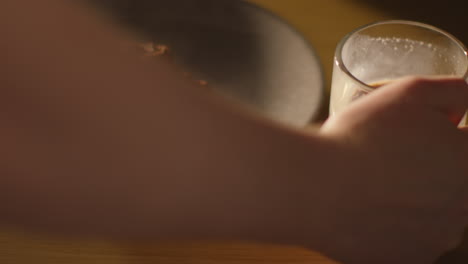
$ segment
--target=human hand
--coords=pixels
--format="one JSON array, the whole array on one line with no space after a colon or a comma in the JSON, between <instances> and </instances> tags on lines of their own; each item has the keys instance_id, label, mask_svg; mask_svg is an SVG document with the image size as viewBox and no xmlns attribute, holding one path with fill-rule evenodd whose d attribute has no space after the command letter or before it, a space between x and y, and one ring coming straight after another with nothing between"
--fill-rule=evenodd
<instances>
[{"instance_id":1,"label":"human hand","mask_svg":"<svg viewBox=\"0 0 468 264\"><path fill-rule=\"evenodd\" d=\"M341 175L337 181L340 189L336 199L336 206L334 231L340 237L334 241L337 252L331 252L346 263L413 263L430 263L442 254L457 245L468 222L468 134L466 129L456 127L468 105L468 86L465 81L451 78L438 79L408 78L381 88L350 106L346 111L328 120L321 130L322 135L331 139L341 147L342 160L350 160L332 168L334 175Z\"/></svg>"}]
</instances>

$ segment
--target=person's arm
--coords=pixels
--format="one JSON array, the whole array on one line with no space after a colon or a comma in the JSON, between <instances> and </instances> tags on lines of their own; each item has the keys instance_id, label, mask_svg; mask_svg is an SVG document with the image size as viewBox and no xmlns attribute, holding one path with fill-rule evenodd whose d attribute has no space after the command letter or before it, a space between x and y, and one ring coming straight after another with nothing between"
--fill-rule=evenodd
<instances>
[{"instance_id":1,"label":"person's arm","mask_svg":"<svg viewBox=\"0 0 468 264\"><path fill-rule=\"evenodd\" d=\"M85 10L58 0L3 0L0 12L0 103L0 212L0 223L46 230L123 237L240 239L303 245L320 251L345 263L424 263L454 245L468 220L465 212L468 145L467 135L451 124L447 115L460 115L468 105L468 89L463 81L454 79L437 80L411 79L383 88L350 107L348 111L330 120L319 133L307 134L280 126L229 106L182 80L165 64L143 65L113 44L129 39L123 33L97 19Z\"/></svg>"},{"instance_id":2,"label":"person's arm","mask_svg":"<svg viewBox=\"0 0 468 264\"><path fill-rule=\"evenodd\" d=\"M180 79L164 65L140 65L136 59L122 51L119 44L128 42L127 36L98 21L90 13L61 1L43 1L8 0L0 16L1 47L0 57L5 58L1 65L1 114L2 175L0 182L2 220L27 226L36 225L50 229L125 236L174 237L195 237L249 239L275 242L296 241L298 233L291 230L317 228L313 231L319 242L320 232L327 221L318 217L304 222L302 211L311 210L322 211L323 196L330 195L328 178L319 176L327 172L335 157L330 143L313 136L286 129L231 108ZM306 205L300 202L305 194L310 198ZM321 157L321 162L315 163L316 157Z\"/></svg>"}]
</instances>

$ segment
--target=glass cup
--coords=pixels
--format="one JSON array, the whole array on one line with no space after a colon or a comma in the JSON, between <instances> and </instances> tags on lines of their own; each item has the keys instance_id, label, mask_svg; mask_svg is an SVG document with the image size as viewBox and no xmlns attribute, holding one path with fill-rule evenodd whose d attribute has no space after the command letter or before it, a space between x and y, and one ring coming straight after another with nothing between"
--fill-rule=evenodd
<instances>
[{"instance_id":1,"label":"glass cup","mask_svg":"<svg viewBox=\"0 0 468 264\"><path fill-rule=\"evenodd\" d=\"M396 79L411 75L428 76L452 76L468 79L468 50L461 42L447 32L432 26L418 22L394 20L370 24L357 29L346 36L338 45L335 56L332 84L330 107L330 115L334 115L342 110L353 101L379 87Z\"/></svg>"}]
</instances>

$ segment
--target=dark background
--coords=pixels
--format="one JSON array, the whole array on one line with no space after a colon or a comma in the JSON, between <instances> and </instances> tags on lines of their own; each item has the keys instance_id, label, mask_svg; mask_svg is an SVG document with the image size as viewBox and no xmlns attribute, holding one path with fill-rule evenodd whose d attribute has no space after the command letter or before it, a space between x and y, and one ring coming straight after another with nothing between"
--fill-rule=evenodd
<instances>
[{"instance_id":1,"label":"dark background","mask_svg":"<svg viewBox=\"0 0 468 264\"><path fill-rule=\"evenodd\" d=\"M454 35L467 45L468 41L468 0L441 0L437 1L433 0L351 0L354 1L361 2L377 8L398 18L403 19L414 20L430 24L445 30Z\"/></svg>"}]
</instances>

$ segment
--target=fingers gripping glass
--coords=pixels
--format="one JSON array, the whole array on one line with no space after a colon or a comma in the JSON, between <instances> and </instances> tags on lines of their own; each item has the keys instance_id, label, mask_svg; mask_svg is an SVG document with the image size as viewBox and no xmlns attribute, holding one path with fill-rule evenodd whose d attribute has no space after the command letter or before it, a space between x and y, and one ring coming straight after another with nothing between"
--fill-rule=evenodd
<instances>
[{"instance_id":1,"label":"fingers gripping glass","mask_svg":"<svg viewBox=\"0 0 468 264\"><path fill-rule=\"evenodd\" d=\"M428 76L452 76L468 79L468 50L460 41L450 34L440 29L426 24L409 21L392 20L374 23L357 29L346 36L339 44L336 51L333 74L330 107L330 114L333 115L341 111L349 104L360 97L365 95L379 87L396 79L411 75Z\"/></svg>"}]
</instances>

